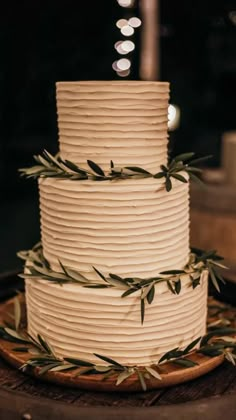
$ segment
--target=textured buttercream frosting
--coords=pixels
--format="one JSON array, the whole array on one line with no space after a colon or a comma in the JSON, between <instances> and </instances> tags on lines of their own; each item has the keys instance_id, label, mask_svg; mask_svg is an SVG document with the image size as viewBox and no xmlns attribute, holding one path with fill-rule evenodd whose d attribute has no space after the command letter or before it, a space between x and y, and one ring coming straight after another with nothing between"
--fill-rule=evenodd
<instances>
[{"instance_id":1,"label":"textured buttercream frosting","mask_svg":"<svg viewBox=\"0 0 236 420\"><path fill-rule=\"evenodd\" d=\"M149 365L157 362L165 352L178 346L183 347L198 337L204 335L206 331L207 283L207 273L203 273L200 286L193 290L188 280L182 282L182 292L178 295L172 295L164 283L156 286L156 295L152 304L146 307L144 325L140 321L140 299L138 294L124 298L120 297L123 291L115 288L103 289L89 289L73 284L66 284L62 286L39 280L26 280L26 290L28 314L28 330L34 337L38 332L49 341L58 356L82 358L97 364L104 364L92 354L96 353L110 357L125 365Z\"/></svg>"},{"instance_id":2,"label":"textured buttercream frosting","mask_svg":"<svg viewBox=\"0 0 236 420\"><path fill-rule=\"evenodd\" d=\"M73 161L83 167L88 159L95 161L105 169L109 168L110 160L114 160L115 164L122 166L133 165L140 166L151 171L158 171L160 164L166 164L167 158L167 116L169 93L169 84L161 82L150 82L118 81L96 82L57 82L57 105L60 152L63 158Z\"/></svg>"},{"instance_id":3,"label":"textured buttercream frosting","mask_svg":"<svg viewBox=\"0 0 236 420\"><path fill-rule=\"evenodd\" d=\"M92 268L94 266L106 274L113 273L125 276L139 276L145 278L156 275L162 270L181 268L186 264L189 258L189 185L173 180L173 188L168 194L162 180L151 178L101 182L89 181L75 181L52 178L39 180L42 242L44 255L56 271L60 271L59 259L65 266L72 267L90 278L96 278L96 274Z\"/></svg>"},{"instance_id":4,"label":"textured buttercream frosting","mask_svg":"<svg viewBox=\"0 0 236 420\"><path fill-rule=\"evenodd\" d=\"M44 256L56 273L61 271L60 261L66 267L73 268L93 281L99 278L92 266L94 266L106 276L111 273L126 277L150 278L165 270L182 269L189 260L189 185L173 178L173 187L170 192L166 191L163 179L150 178L145 178L98 182L91 180L79 181L55 178L39 178L41 226L41 236ZM186 277L182 282L180 295L172 294L164 282L155 286L155 297L151 304L146 303L145 318L142 326L140 314L140 291L121 299L122 290L117 288L89 289L76 284L66 284L60 285L39 279L26 279L26 296L29 333L36 337L38 333L47 339L58 356L75 357L98 363L94 353L110 357L125 365L149 365L158 361L165 352L177 347L183 347L206 332L207 284L207 271L201 277L200 285L193 290ZM107 170L112 159L117 166L135 165L156 173L167 160L167 115L169 91L169 84L157 82L57 82L57 102L60 154L64 159L68 159L84 168L89 158Z\"/></svg>"}]
</instances>

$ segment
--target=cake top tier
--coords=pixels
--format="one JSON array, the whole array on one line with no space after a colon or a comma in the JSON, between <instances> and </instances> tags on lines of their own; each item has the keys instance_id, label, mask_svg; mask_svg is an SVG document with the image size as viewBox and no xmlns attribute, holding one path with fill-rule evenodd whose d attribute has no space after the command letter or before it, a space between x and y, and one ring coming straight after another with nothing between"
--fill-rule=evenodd
<instances>
[{"instance_id":1,"label":"cake top tier","mask_svg":"<svg viewBox=\"0 0 236 420\"><path fill-rule=\"evenodd\" d=\"M56 83L57 90L62 90L71 88L73 90L79 90L85 88L86 91L90 86L93 91L97 90L108 91L110 90L114 92L117 89L122 87L135 90L139 89L150 90L150 89L157 90L167 93L169 92L169 82L151 81L145 81L123 80L112 80L108 81L98 80L99 81L91 80L87 80L83 81L62 81Z\"/></svg>"},{"instance_id":2,"label":"cake top tier","mask_svg":"<svg viewBox=\"0 0 236 420\"><path fill-rule=\"evenodd\" d=\"M119 81L83 81L81 82L60 82L56 83L57 97L57 105L60 151L62 157L71 161L84 168L88 159L93 160L104 169L108 169L112 159L117 166L136 165L155 172L161 164L165 164L167 159L167 122L169 91L169 82Z\"/></svg>"}]
</instances>

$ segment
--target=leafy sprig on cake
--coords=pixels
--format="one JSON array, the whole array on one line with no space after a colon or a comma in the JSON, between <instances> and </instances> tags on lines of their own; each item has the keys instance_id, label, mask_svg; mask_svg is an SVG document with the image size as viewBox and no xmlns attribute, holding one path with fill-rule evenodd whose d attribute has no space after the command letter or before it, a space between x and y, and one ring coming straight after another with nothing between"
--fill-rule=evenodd
<instances>
[{"instance_id":1,"label":"leafy sprig on cake","mask_svg":"<svg viewBox=\"0 0 236 420\"><path fill-rule=\"evenodd\" d=\"M95 267L92 267L98 279L92 280L72 268L66 266L59 261L61 272L57 272L53 271L49 263L45 258L42 251L42 247L39 242L32 250L19 252L17 256L26 261L26 272L20 274L20 277L35 280L42 279L51 282L57 283L62 285L66 283L75 283L87 288L106 288L115 287L121 290L121 298L124 298L135 293L139 295L140 299L140 306L141 322L144 322L146 304L150 305L153 301L156 291L156 286L161 283L165 283L171 293L178 295L181 291L183 281L188 281L190 287L195 288L200 284L201 276L204 271L208 271L212 283L218 292L220 292L220 283L225 283L219 269L227 269L222 263L223 257L219 256L215 251L206 252L196 248L192 248L189 260L183 269L175 269L161 272L156 276L148 278L130 277L122 277L116 274L112 273L107 274L103 273Z\"/></svg>"},{"instance_id":2,"label":"leafy sprig on cake","mask_svg":"<svg viewBox=\"0 0 236 420\"><path fill-rule=\"evenodd\" d=\"M187 174L193 180L201 183L200 176L202 170L194 166L210 158L210 156L194 159L195 153L189 153L181 154L172 159L167 166L163 165L160 166L160 170L156 173L152 173L143 168L136 166L126 166L121 168L116 166L113 161L110 161L110 168L108 171L104 171L98 164L91 160L87 160L88 168L82 168L67 159L62 159L59 155L53 156L45 150L41 155L33 156L37 164L29 168L23 168L19 170L21 174L29 178L48 177L76 180L111 181L114 180L135 179L140 178L152 178L159 179L163 178L166 190L169 191L172 189L172 183L173 179L177 180L184 183L188 183L188 178L182 174Z\"/></svg>"},{"instance_id":3,"label":"leafy sprig on cake","mask_svg":"<svg viewBox=\"0 0 236 420\"><path fill-rule=\"evenodd\" d=\"M152 176L155 178L164 178L165 182L166 190L169 191L172 189L172 178L184 183L186 183L189 181L180 173L184 172L188 174L190 179L203 185L200 176L202 170L194 166L204 162L210 158L211 158L211 155L206 156L199 158L194 158L195 153L185 153L176 156L169 162L168 166L162 165L160 167L161 171Z\"/></svg>"},{"instance_id":4,"label":"leafy sprig on cake","mask_svg":"<svg viewBox=\"0 0 236 420\"><path fill-rule=\"evenodd\" d=\"M149 366L126 366L108 356L95 353L93 355L97 362L93 363L84 359L75 357L58 357L55 353L53 348L47 340L40 334L34 337L26 331L22 322L21 309L21 304L17 296L14 300L14 315L9 314L14 321L13 325L8 322L0 327L0 338L12 343L12 352L23 353L27 355L25 362L20 368L23 371L37 370L37 374L42 376L50 372L55 373L60 372L65 373L70 372L70 375L77 377L87 375L100 375L102 381L109 377L113 377L117 386L131 377L135 377L140 382L140 386L145 392L148 388L149 382L153 378L160 381L163 379L163 366L170 363L186 369L198 366L195 355L197 353L209 357L223 356L227 360L234 365L236 364L236 338L233 336L236 332L233 322L229 320L229 326L225 327L214 327L210 326L206 335L198 337L183 348L180 347L172 349L165 353L160 359L155 361ZM218 305L219 311L230 311L229 305ZM209 310L211 313L211 308L209 305Z\"/></svg>"}]
</instances>

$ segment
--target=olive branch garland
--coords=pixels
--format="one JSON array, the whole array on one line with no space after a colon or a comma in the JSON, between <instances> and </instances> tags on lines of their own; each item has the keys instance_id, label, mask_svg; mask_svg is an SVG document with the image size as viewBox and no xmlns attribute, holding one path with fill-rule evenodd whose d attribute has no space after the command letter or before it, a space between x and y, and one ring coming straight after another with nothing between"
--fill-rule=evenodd
<instances>
[{"instance_id":1,"label":"olive branch garland","mask_svg":"<svg viewBox=\"0 0 236 420\"><path fill-rule=\"evenodd\" d=\"M202 171L200 169L193 166L200 163L212 157L208 156L194 159L195 153L186 153L178 155L169 162L168 166L162 165L160 167L161 171L154 174L140 167L134 166L128 166L121 168L116 167L111 159L110 164L110 169L106 172L96 163L88 159L87 162L89 169L81 168L71 161L62 159L59 155L54 156L45 150L44 150L42 155L35 155L34 160L38 164L29 168L23 168L19 169L20 173L28 178L48 177L52 177L75 180L92 180L97 181L118 180L134 178L154 178L159 179L164 178L165 187L168 192L172 189L172 178L187 184L188 180L180 172L184 172L188 174L191 179L201 184L203 183L199 177Z\"/></svg>"},{"instance_id":2,"label":"olive branch garland","mask_svg":"<svg viewBox=\"0 0 236 420\"><path fill-rule=\"evenodd\" d=\"M111 273L105 275L94 266L93 269L97 275L97 280L90 280L80 273L73 269L65 266L59 261L60 266L62 271L60 273L52 270L49 263L44 256L40 242L28 251L22 251L17 254L20 258L26 261L27 272L18 275L23 278L39 280L42 279L62 285L66 283L75 283L87 288L102 288L115 287L122 291L121 298L124 298L135 293L139 293L140 299L140 305L141 323L144 322L146 304L151 305L155 296L155 286L160 283L166 282L167 286L171 293L178 295L181 291L183 280L189 280L189 287L195 288L200 284L201 276L204 271L208 271L212 283L218 292L220 292L220 288L219 284L225 282L218 269L228 269L220 262L224 258L217 254L215 250L207 252L197 248L192 248L189 260L184 269L162 271L156 276L145 279L137 277L124 277Z\"/></svg>"},{"instance_id":3,"label":"olive branch garland","mask_svg":"<svg viewBox=\"0 0 236 420\"><path fill-rule=\"evenodd\" d=\"M148 389L146 381L154 378L158 380L162 380L161 372L159 366L169 362L185 368L197 366L197 362L191 359L191 355L196 352L209 357L224 355L225 359L234 365L236 360L236 338L227 335L236 333L236 329L231 327L217 328L211 328L207 334L194 340L183 349L177 347L167 352L156 362L149 366L126 366L109 357L95 353L93 354L98 360L98 364L81 359L69 357L60 358L56 356L52 347L39 333L36 339L25 330L21 328L21 305L17 297L14 298L14 325L0 326L0 338L20 345L11 350L15 352L28 353L32 356L19 368L24 372L28 370L37 368L39 376L50 372L76 371L72 374L76 377L84 375L98 374L102 375L102 381L111 376L116 375L116 385L118 386L124 381L135 374L140 383L141 387L145 392ZM99 360L106 364L99 364Z\"/></svg>"}]
</instances>

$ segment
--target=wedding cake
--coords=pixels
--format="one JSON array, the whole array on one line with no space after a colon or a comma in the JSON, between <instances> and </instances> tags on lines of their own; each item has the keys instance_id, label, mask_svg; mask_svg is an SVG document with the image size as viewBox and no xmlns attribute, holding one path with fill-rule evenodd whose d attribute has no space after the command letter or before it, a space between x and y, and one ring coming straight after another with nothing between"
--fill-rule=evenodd
<instances>
[{"instance_id":1,"label":"wedding cake","mask_svg":"<svg viewBox=\"0 0 236 420\"><path fill-rule=\"evenodd\" d=\"M188 174L183 173L187 183L173 178L171 191L166 191L164 179L151 177L132 177L103 180L99 182L93 179L78 180L44 176L39 178L42 252L51 269L60 276L64 267L93 283L100 280L100 273L106 278L111 272L119 279L150 279L172 270L180 270L188 263L190 255L189 240L189 189ZM58 357L76 357L93 363L97 360L95 354L102 354L124 365L147 366L157 362L165 352L178 347L183 347L206 333L207 291L207 272L203 271L197 288L191 287L189 275L182 276L180 293L171 293L166 281L155 284L155 294L151 304L146 304L143 324L140 320L140 289L123 297L122 282L115 287L100 288L84 287L80 284L51 282L40 278L36 281L26 277L26 294L28 331L35 338L39 333L46 339ZM60 157L90 171L89 160L94 162L106 172L111 168L140 167L149 173L157 172L161 165L167 165L167 123L169 84L161 82L123 81L88 81L84 82L60 82L56 85Z\"/></svg>"}]
</instances>

